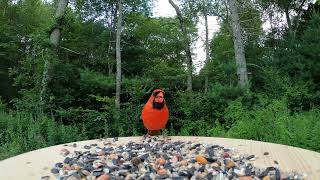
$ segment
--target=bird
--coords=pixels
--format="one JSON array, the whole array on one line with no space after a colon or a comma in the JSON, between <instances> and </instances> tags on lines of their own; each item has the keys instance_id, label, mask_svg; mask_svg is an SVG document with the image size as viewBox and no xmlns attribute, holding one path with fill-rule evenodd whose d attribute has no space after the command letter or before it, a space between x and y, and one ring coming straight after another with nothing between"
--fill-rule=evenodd
<instances>
[{"instance_id":1,"label":"bird","mask_svg":"<svg viewBox=\"0 0 320 180\"><path fill-rule=\"evenodd\" d=\"M160 89L155 89L152 93L148 101L147 102L144 106L141 113L141 118L143 121L144 126L148 131L148 135L160 135L160 130L164 128L165 128L167 122L169 118L169 111L164 98L165 93L164 90Z\"/></svg>"}]
</instances>

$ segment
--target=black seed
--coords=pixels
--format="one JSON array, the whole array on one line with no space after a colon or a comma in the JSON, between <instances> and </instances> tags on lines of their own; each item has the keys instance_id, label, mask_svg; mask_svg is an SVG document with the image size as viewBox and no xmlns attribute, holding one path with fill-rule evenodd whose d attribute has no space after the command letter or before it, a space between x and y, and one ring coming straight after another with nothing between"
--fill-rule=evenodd
<instances>
[{"instance_id":1,"label":"black seed","mask_svg":"<svg viewBox=\"0 0 320 180\"><path fill-rule=\"evenodd\" d=\"M275 176L276 176L276 180L280 180L281 178L281 177L279 169L276 169Z\"/></svg>"},{"instance_id":2,"label":"black seed","mask_svg":"<svg viewBox=\"0 0 320 180\"><path fill-rule=\"evenodd\" d=\"M248 160L249 160L255 157L255 155L251 155L246 158Z\"/></svg>"},{"instance_id":3,"label":"black seed","mask_svg":"<svg viewBox=\"0 0 320 180\"><path fill-rule=\"evenodd\" d=\"M250 169L248 165L245 170L245 175L247 176L251 176L252 174L252 170L251 167Z\"/></svg>"},{"instance_id":4,"label":"black seed","mask_svg":"<svg viewBox=\"0 0 320 180\"><path fill-rule=\"evenodd\" d=\"M51 173L56 174L60 173L59 172L59 169L53 168L51 169Z\"/></svg>"},{"instance_id":5,"label":"black seed","mask_svg":"<svg viewBox=\"0 0 320 180\"><path fill-rule=\"evenodd\" d=\"M66 157L64 160L64 161L65 164L69 164L70 160L71 161L73 160L69 157Z\"/></svg>"},{"instance_id":6,"label":"black seed","mask_svg":"<svg viewBox=\"0 0 320 180\"><path fill-rule=\"evenodd\" d=\"M94 171L92 174L93 176L98 177L102 175L103 174L105 173L102 171Z\"/></svg>"},{"instance_id":7,"label":"black seed","mask_svg":"<svg viewBox=\"0 0 320 180\"><path fill-rule=\"evenodd\" d=\"M112 162L114 165L118 165L118 161L119 163L118 159L113 159Z\"/></svg>"},{"instance_id":8,"label":"black seed","mask_svg":"<svg viewBox=\"0 0 320 180\"><path fill-rule=\"evenodd\" d=\"M213 145L213 146L210 147L212 148L219 148L221 146L217 145Z\"/></svg>"},{"instance_id":9,"label":"black seed","mask_svg":"<svg viewBox=\"0 0 320 180\"><path fill-rule=\"evenodd\" d=\"M165 164L164 167L164 168L169 170L172 171L173 169L173 168L169 162Z\"/></svg>"},{"instance_id":10,"label":"black seed","mask_svg":"<svg viewBox=\"0 0 320 180\"><path fill-rule=\"evenodd\" d=\"M141 180L152 180L150 176L148 175L144 175L146 176L143 176Z\"/></svg>"},{"instance_id":11,"label":"black seed","mask_svg":"<svg viewBox=\"0 0 320 180\"><path fill-rule=\"evenodd\" d=\"M198 169L198 171L203 172L205 171L205 166L204 165L202 166Z\"/></svg>"},{"instance_id":12,"label":"black seed","mask_svg":"<svg viewBox=\"0 0 320 180\"><path fill-rule=\"evenodd\" d=\"M56 163L55 166L55 167L60 168L64 167L63 166L63 163L59 162L60 163Z\"/></svg>"},{"instance_id":13,"label":"black seed","mask_svg":"<svg viewBox=\"0 0 320 180\"><path fill-rule=\"evenodd\" d=\"M183 180L183 177L179 177L181 176L177 177L173 177L172 180Z\"/></svg>"},{"instance_id":14,"label":"black seed","mask_svg":"<svg viewBox=\"0 0 320 180\"><path fill-rule=\"evenodd\" d=\"M50 176L43 176L42 175L41 180L50 180Z\"/></svg>"},{"instance_id":15,"label":"black seed","mask_svg":"<svg viewBox=\"0 0 320 180\"><path fill-rule=\"evenodd\" d=\"M215 158L206 157L207 161L211 163L216 162L218 160Z\"/></svg>"},{"instance_id":16,"label":"black seed","mask_svg":"<svg viewBox=\"0 0 320 180\"><path fill-rule=\"evenodd\" d=\"M119 170L119 167L117 166L111 166L113 167L109 167L110 172L117 171Z\"/></svg>"},{"instance_id":17,"label":"black seed","mask_svg":"<svg viewBox=\"0 0 320 180\"><path fill-rule=\"evenodd\" d=\"M191 150L195 149L201 145L201 143L200 145L199 143L194 145L190 148L188 149Z\"/></svg>"},{"instance_id":18,"label":"black seed","mask_svg":"<svg viewBox=\"0 0 320 180\"><path fill-rule=\"evenodd\" d=\"M155 178L156 179L165 179L169 177L169 175L167 174L162 174L164 175L160 175Z\"/></svg>"},{"instance_id":19,"label":"black seed","mask_svg":"<svg viewBox=\"0 0 320 180\"><path fill-rule=\"evenodd\" d=\"M150 154L143 154L145 155L141 155L140 158L143 162L148 159L149 155Z\"/></svg>"},{"instance_id":20,"label":"black seed","mask_svg":"<svg viewBox=\"0 0 320 180\"><path fill-rule=\"evenodd\" d=\"M105 147L102 149L106 152L110 152L114 150L114 148L112 147Z\"/></svg>"},{"instance_id":21,"label":"black seed","mask_svg":"<svg viewBox=\"0 0 320 180\"><path fill-rule=\"evenodd\" d=\"M92 164L84 164L83 169L88 171L92 171L93 169L93 168Z\"/></svg>"},{"instance_id":22,"label":"black seed","mask_svg":"<svg viewBox=\"0 0 320 180\"><path fill-rule=\"evenodd\" d=\"M188 171L181 171L177 174L180 176L182 176L190 178L193 176L193 173L192 173Z\"/></svg>"}]
</instances>

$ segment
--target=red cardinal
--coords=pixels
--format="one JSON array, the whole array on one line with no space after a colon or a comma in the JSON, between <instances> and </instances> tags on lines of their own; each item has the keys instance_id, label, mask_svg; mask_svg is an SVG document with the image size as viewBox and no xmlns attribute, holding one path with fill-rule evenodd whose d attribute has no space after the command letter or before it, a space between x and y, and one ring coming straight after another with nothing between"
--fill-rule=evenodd
<instances>
[{"instance_id":1,"label":"red cardinal","mask_svg":"<svg viewBox=\"0 0 320 180\"><path fill-rule=\"evenodd\" d=\"M154 90L148 101L144 106L141 115L145 128L148 129L148 134L153 135L159 135L161 129L165 128L167 122L169 117L169 111L166 105L164 97L164 91L160 89L155 89L157 90Z\"/></svg>"}]
</instances>

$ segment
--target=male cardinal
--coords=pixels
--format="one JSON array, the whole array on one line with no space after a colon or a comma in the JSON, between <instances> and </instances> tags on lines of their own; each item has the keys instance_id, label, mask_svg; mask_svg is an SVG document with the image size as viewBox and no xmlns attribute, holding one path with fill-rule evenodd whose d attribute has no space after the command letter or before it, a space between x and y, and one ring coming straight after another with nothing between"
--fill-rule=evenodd
<instances>
[{"instance_id":1,"label":"male cardinal","mask_svg":"<svg viewBox=\"0 0 320 180\"><path fill-rule=\"evenodd\" d=\"M155 89L157 90L154 90L148 101L144 106L142 110L141 117L141 118L146 129L148 129L148 134L151 135L159 135L161 129L165 128L167 122L169 117L169 111L166 105L164 97L165 92L164 91L160 89Z\"/></svg>"}]
</instances>

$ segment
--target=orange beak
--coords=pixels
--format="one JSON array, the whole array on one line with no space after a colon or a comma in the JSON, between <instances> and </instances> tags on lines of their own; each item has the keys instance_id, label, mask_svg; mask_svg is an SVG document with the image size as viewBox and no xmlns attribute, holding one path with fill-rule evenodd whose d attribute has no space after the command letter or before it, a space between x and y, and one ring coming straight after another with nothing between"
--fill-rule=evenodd
<instances>
[{"instance_id":1,"label":"orange beak","mask_svg":"<svg viewBox=\"0 0 320 180\"><path fill-rule=\"evenodd\" d=\"M161 91L160 94L159 92L155 98L154 102L161 103L164 101L164 95Z\"/></svg>"}]
</instances>

